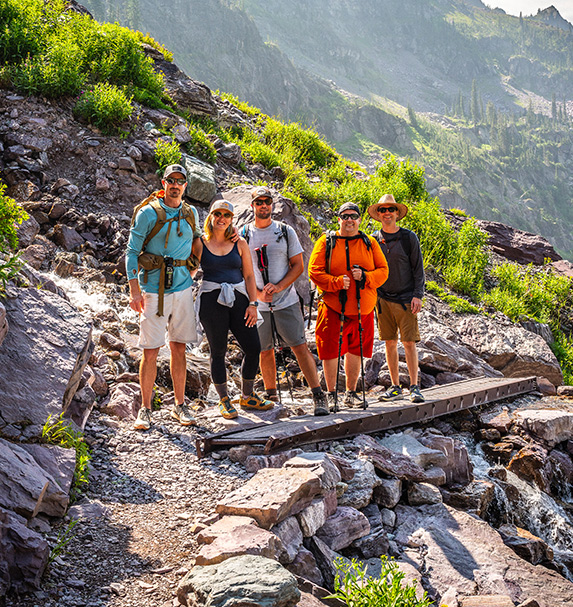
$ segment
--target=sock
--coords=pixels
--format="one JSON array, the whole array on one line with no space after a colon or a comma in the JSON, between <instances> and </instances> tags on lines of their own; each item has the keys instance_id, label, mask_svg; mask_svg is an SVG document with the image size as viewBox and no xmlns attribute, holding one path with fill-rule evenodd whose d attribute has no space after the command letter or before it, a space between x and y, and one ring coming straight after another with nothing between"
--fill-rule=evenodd
<instances>
[{"instance_id":1,"label":"sock","mask_svg":"<svg viewBox=\"0 0 573 607\"><path fill-rule=\"evenodd\" d=\"M218 394L220 399L224 398L224 397L228 396L227 385L226 383L222 384L214 384L214 386Z\"/></svg>"},{"instance_id":2,"label":"sock","mask_svg":"<svg viewBox=\"0 0 573 607\"><path fill-rule=\"evenodd\" d=\"M254 379L250 379L242 378L242 390L243 396L247 397L251 395L253 392L254 384L255 380Z\"/></svg>"},{"instance_id":3,"label":"sock","mask_svg":"<svg viewBox=\"0 0 573 607\"><path fill-rule=\"evenodd\" d=\"M277 389L275 388L268 388L270 389L266 389L266 392L267 396L275 396L277 393Z\"/></svg>"}]
</instances>

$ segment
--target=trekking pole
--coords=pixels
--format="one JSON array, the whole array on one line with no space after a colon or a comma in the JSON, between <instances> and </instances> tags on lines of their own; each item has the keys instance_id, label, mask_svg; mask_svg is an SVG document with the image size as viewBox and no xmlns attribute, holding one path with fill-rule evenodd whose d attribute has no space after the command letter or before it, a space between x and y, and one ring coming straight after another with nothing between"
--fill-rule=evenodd
<instances>
[{"instance_id":1,"label":"trekking pole","mask_svg":"<svg viewBox=\"0 0 573 607\"><path fill-rule=\"evenodd\" d=\"M312 310L313 304L316 291L316 286L313 290L312 286L312 282L310 280L309 283L310 286L309 291L309 310L307 327L309 330L311 326Z\"/></svg>"},{"instance_id":2,"label":"trekking pole","mask_svg":"<svg viewBox=\"0 0 573 607\"><path fill-rule=\"evenodd\" d=\"M362 332L363 330L361 316L361 286L360 282L355 280L356 286L357 309L358 311L359 336L360 356L361 368L362 390L362 408L365 409L367 408L367 404L365 396L364 362L363 353L363 341ZM359 265L354 265L353 268L359 268ZM364 275L364 271L362 270L362 271Z\"/></svg>"},{"instance_id":3,"label":"trekking pole","mask_svg":"<svg viewBox=\"0 0 573 607\"><path fill-rule=\"evenodd\" d=\"M263 245L263 248L256 248L255 253L257 257L257 264L262 276L264 284L268 284L268 273L266 249L266 245ZM275 360L276 387L280 405L282 405L282 396L280 384L279 370ZM273 347L276 351L277 341L275 331L274 320L271 307L271 330Z\"/></svg>"},{"instance_id":4,"label":"trekking pole","mask_svg":"<svg viewBox=\"0 0 573 607\"><path fill-rule=\"evenodd\" d=\"M347 299L347 291L344 289L342 289L339 294L339 299L341 304L340 323L340 329L338 351L337 365L336 378L334 404L333 412L338 412L339 409L338 404L338 398L340 370L341 354L343 338L343 331L345 314L345 310Z\"/></svg>"}]
</instances>

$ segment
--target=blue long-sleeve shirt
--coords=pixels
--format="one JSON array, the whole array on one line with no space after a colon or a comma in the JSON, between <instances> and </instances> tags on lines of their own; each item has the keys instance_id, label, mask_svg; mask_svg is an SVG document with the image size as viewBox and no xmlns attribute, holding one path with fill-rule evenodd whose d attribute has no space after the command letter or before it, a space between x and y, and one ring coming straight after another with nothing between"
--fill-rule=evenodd
<instances>
[{"instance_id":1,"label":"blue long-sleeve shirt","mask_svg":"<svg viewBox=\"0 0 573 607\"><path fill-rule=\"evenodd\" d=\"M144 284L144 270L138 270L138 263L137 259L142 250L142 246L146 237L151 231L157 220L157 214L150 204L141 208L130 231L126 255L126 266L128 279L138 278L141 290L150 293L158 293L160 269L147 271L147 282ZM175 259L187 259L191 254L193 238L201 235L198 213L195 208L191 207L195 220L195 233L186 220L167 222L146 246L145 252ZM181 291L191 286L193 282L189 270L186 266L174 267L173 284L170 289L165 289L165 293ZM167 219L177 217L181 211L182 205L176 208L165 205L163 199L160 199L161 206L165 209ZM171 225L167 246L164 245L169 225Z\"/></svg>"}]
</instances>

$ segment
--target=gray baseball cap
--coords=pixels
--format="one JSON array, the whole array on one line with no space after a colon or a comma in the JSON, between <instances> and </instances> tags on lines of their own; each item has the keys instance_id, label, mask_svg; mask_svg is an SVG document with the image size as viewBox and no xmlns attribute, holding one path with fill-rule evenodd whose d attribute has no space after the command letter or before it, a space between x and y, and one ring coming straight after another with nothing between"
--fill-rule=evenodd
<instances>
[{"instance_id":1,"label":"gray baseball cap","mask_svg":"<svg viewBox=\"0 0 573 607\"><path fill-rule=\"evenodd\" d=\"M173 173L181 173L186 179L187 177L187 173L185 168L181 165L177 164L172 164L174 165L169 165L164 171L163 175L163 179L165 179L170 175Z\"/></svg>"}]
</instances>

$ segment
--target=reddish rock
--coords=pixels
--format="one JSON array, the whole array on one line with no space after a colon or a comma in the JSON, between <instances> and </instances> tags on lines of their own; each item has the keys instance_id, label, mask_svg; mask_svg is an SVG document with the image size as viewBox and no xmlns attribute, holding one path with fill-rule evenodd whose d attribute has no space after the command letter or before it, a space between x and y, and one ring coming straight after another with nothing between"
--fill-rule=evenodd
<instances>
[{"instance_id":1,"label":"reddish rock","mask_svg":"<svg viewBox=\"0 0 573 607\"><path fill-rule=\"evenodd\" d=\"M121 419L135 419L141 405L141 394L139 385L132 383L121 383L112 388L109 403L102 409L107 413L118 417Z\"/></svg>"},{"instance_id":2,"label":"reddish rock","mask_svg":"<svg viewBox=\"0 0 573 607\"><path fill-rule=\"evenodd\" d=\"M293 574L304 578L321 587L324 583L323 577L312 552L303 547L301 547L294 560L286 568ZM323 605L320 601L318 605Z\"/></svg>"},{"instance_id":3,"label":"reddish rock","mask_svg":"<svg viewBox=\"0 0 573 607\"><path fill-rule=\"evenodd\" d=\"M81 246L85 241L76 230L65 225L61 224L57 224L54 228L53 241L59 246L68 251L72 251Z\"/></svg>"},{"instance_id":4,"label":"reddish rock","mask_svg":"<svg viewBox=\"0 0 573 607\"><path fill-rule=\"evenodd\" d=\"M350 507L341 506L337 508L335 514L328 518L325 524L320 528L316 534L317 537L329 546L332 550L337 551L350 545L353 541L370 533L370 525L367 518L362 512Z\"/></svg>"},{"instance_id":5,"label":"reddish rock","mask_svg":"<svg viewBox=\"0 0 573 607\"><path fill-rule=\"evenodd\" d=\"M511 548L521 557L534 565L553 561L553 551L543 540L524 529L519 528L512 524L504 524L498 530L502 537L505 544Z\"/></svg>"},{"instance_id":6,"label":"reddish rock","mask_svg":"<svg viewBox=\"0 0 573 607\"><path fill-rule=\"evenodd\" d=\"M240 516L224 516L201 531L197 536L198 543L203 544L209 544L216 540L219 537L227 535L232 535L237 528L247 526L258 527L256 521L250 517Z\"/></svg>"},{"instance_id":7,"label":"reddish rock","mask_svg":"<svg viewBox=\"0 0 573 607\"><path fill-rule=\"evenodd\" d=\"M557 389L557 395L564 397L573 397L573 386L559 386Z\"/></svg>"},{"instance_id":8,"label":"reddish rock","mask_svg":"<svg viewBox=\"0 0 573 607\"><path fill-rule=\"evenodd\" d=\"M228 514L250 516L256 520L261 527L268 529L286 518L303 510L321 491L321 484L317 476L307 469L274 469L268 468L259 471L244 485L226 496L222 501L217 504L216 511L220 514Z\"/></svg>"},{"instance_id":9,"label":"reddish rock","mask_svg":"<svg viewBox=\"0 0 573 607\"><path fill-rule=\"evenodd\" d=\"M525 409L514 412L514 419L516 424L535 436L539 438L551 447L559 443L573 438L573 412L551 409Z\"/></svg>"},{"instance_id":10,"label":"reddish rock","mask_svg":"<svg viewBox=\"0 0 573 607\"><path fill-rule=\"evenodd\" d=\"M534 445L521 449L511 460L508 465L508 469L524 480L535 483L543 492L550 493L551 466L547 461L547 451L538 445Z\"/></svg>"},{"instance_id":11,"label":"reddish rock","mask_svg":"<svg viewBox=\"0 0 573 607\"><path fill-rule=\"evenodd\" d=\"M550 382L547 378L539 376L537 379L537 386L540 393L544 396L553 396L557 394L557 389L554 384Z\"/></svg>"}]
</instances>

